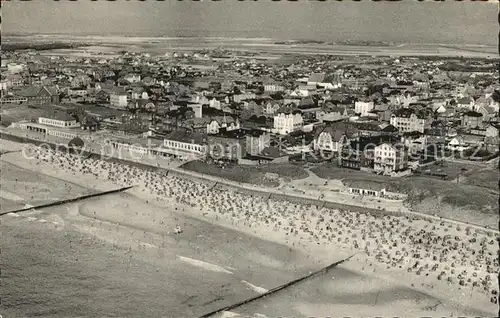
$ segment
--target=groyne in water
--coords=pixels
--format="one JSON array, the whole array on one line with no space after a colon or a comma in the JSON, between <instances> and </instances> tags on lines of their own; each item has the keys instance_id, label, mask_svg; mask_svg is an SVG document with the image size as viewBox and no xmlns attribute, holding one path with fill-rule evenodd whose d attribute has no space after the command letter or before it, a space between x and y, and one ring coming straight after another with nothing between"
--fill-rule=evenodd
<instances>
[{"instance_id":1,"label":"groyne in water","mask_svg":"<svg viewBox=\"0 0 500 318\"><path fill-rule=\"evenodd\" d=\"M470 226L496 235L500 233L498 230L485 227L481 225L448 218L444 218L412 211L408 212L402 211L392 211L361 206L327 201L298 194L285 193L277 189L257 187L250 184L245 184L233 181L226 180L213 176L185 170L177 168L163 168L133 161L121 159L114 157L107 157L103 159L102 155L97 153L86 152L85 157L100 160L117 163L139 168L145 170L153 171L178 177L184 179L206 184L212 185L211 190L232 191L247 195L265 197L269 199L285 201L305 205L312 205L347 211L369 214L400 216L411 216L423 219L438 220L444 220L465 226ZM76 154L81 154L70 147L61 144L57 144L4 133L0 133L0 138L21 143L29 143L39 146L43 144L54 150Z\"/></svg>"},{"instance_id":2,"label":"groyne in water","mask_svg":"<svg viewBox=\"0 0 500 318\"><path fill-rule=\"evenodd\" d=\"M272 295L280 291L298 284L302 282L327 273L330 270L343 263L347 261L355 255L348 256L348 258L338 261L323 268L307 275L291 281L280 286L274 288L264 293L225 307L216 310L206 314L199 318L207 318L224 311L229 311L244 305L252 302Z\"/></svg>"},{"instance_id":3,"label":"groyne in water","mask_svg":"<svg viewBox=\"0 0 500 318\"><path fill-rule=\"evenodd\" d=\"M73 198L61 200L36 206L32 206L21 209L13 210L12 211L0 212L0 216L12 213L18 213L32 210L37 209L41 209L49 207L61 205L65 204L79 201L90 198L98 197L110 194L122 192L130 189L135 186L127 186L129 187L124 187L117 189L85 195Z\"/></svg>"}]
</instances>

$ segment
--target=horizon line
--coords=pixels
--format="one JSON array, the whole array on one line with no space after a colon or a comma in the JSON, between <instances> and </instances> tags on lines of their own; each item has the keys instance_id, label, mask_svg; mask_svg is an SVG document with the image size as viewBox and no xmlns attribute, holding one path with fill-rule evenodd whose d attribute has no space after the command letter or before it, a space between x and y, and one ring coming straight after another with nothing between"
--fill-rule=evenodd
<instances>
[{"instance_id":1,"label":"horizon line","mask_svg":"<svg viewBox=\"0 0 500 318\"><path fill-rule=\"evenodd\" d=\"M434 42L406 41L367 40L354 40L350 39L333 41L308 38L302 38L288 39L273 37L262 37L240 36L214 36L180 35L171 36L169 35L140 35L116 33L112 32L108 33L92 33L94 32L79 33L49 32L39 33L35 31L3 31L2 34L4 38L10 36L34 36L38 37L49 36L62 36L85 37L89 37L93 36L100 37L146 38L171 39L237 39L283 41L313 41L336 44L339 42L378 42L393 45L409 44L430 45L470 45L482 47L496 47L498 44L487 44L475 42L444 42L440 43Z\"/></svg>"}]
</instances>

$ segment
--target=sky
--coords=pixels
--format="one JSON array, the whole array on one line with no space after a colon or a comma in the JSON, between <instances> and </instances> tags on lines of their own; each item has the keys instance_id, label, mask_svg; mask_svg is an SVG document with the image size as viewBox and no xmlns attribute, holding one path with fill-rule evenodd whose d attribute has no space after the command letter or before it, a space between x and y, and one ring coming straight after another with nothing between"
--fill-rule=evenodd
<instances>
[{"instance_id":1,"label":"sky","mask_svg":"<svg viewBox=\"0 0 500 318\"><path fill-rule=\"evenodd\" d=\"M443 2L406 0L400 2L342 1L328 0L324 2L301 0L294 2L273 2L269 0L249 1L223 0L216 2L206 0L202 2L166 0L162 2L149 0L143 2L135 0L130 1L118 0L114 2L100 0L95 2L86 0L74 1L33 0L29 2L13 1L2 3L2 33L31 33L38 34L55 33L87 35L170 36L203 36L258 37L282 39L308 39L334 41L345 40L371 40L401 43L433 43L498 45L498 3L488 3L468 1L459 2L448 0Z\"/></svg>"}]
</instances>

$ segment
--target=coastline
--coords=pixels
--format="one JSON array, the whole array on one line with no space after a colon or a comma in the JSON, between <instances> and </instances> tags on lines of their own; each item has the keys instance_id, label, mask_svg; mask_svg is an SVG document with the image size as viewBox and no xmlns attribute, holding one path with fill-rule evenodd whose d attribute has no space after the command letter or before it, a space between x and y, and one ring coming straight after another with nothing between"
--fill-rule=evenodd
<instances>
[{"instance_id":1,"label":"coastline","mask_svg":"<svg viewBox=\"0 0 500 318\"><path fill-rule=\"evenodd\" d=\"M392 216L412 216L431 221L445 221L455 224L469 227L497 235L500 234L500 230L487 227L483 225L440 216L427 214L411 210L404 206L397 205L393 207L387 205L382 209L375 207L375 203L371 201L366 201L361 198L357 198L354 200L348 200L351 196L338 197L330 198L330 196L326 196L322 199L318 198L320 194L313 195L295 191L285 190L281 188L262 188L252 184L233 181L180 168L177 164L172 164L172 162L162 160L156 161L149 158L143 158L139 159L130 157L127 151L120 153L120 158L113 157L113 153L109 154L105 152L98 153L90 152L91 158L98 159L104 155L107 161L148 170L159 171L196 182L209 183L214 187L223 190L227 188L242 194L273 196L273 199L306 204L320 205L324 207L336 209L345 209L356 212L365 213L371 213ZM63 147L62 150L67 150L65 144L60 144L53 140L37 140L30 138L24 138L11 133L7 133L3 132L0 136L1 142L8 142L13 144L11 147L17 151L22 151L22 145L32 145L32 142L36 144L45 143L54 147ZM100 148L104 151L106 147L91 141L87 141L91 150Z\"/></svg>"},{"instance_id":2,"label":"coastline","mask_svg":"<svg viewBox=\"0 0 500 318\"><path fill-rule=\"evenodd\" d=\"M472 308L484 315L483 309L491 305L482 295L476 293L458 292L455 286L449 286L443 281L438 285L435 278L419 277L384 267L368 257L361 252L355 253L351 247L328 243L324 240L321 244L310 240L303 240L292 236L275 227L252 223L241 222L228 215L222 216L215 211L201 210L176 202L172 199L168 200L146 192L146 186L144 182L138 185L140 187L127 191L135 196L147 202L162 208L174 208L176 212L221 226L284 245L299 249L311 257L318 263L324 264L339 260L356 253L354 259L340 266L345 269L363 275L379 278L408 286L413 289L430 294L439 299L448 294L445 300L456 298L452 302L455 306L462 307L462 305ZM79 174L75 175L61 170L51 170L50 164L44 163L39 163L35 160L20 160L14 153L1 159L19 165L25 169L32 170L77 183L87 185L92 185L95 189L108 190L112 186L116 188L116 184L106 179L104 175L97 179L92 175ZM332 254L336 255L334 259L330 258ZM283 224L286 219L282 219Z\"/></svg>"},{"instance_id":3,"label":"coastline","mask_svg":"<svg viewBox=\"0 0 500 318\"><path fill-rule=\"evenodd\" d=\"M166 36L150 37L152 36L84 35L60 34L25 34L6 36L6 45L35 43L42 44L49 40L73 44L75 50L79 48L77 43L82 42L82 48L96 46L92 49L100 47L112 46L117 50L133 45L137 48L128 48L132 51L148 52L162 56L167 52L182 52L194 50L217 49L223 46L228 50L280 55L285 54L318 54L323 55L354 56L358 55L369 56L436 56L453 58L461 57L485 58L490 59L496 57L497 48L493 45L462 43L423 43L415 42L395 43L391 45L377 45L378 41L373 42L367 41L355 41L351 43L344 41L331 42L327 41L311 41L298 39L294 40L282 40L278 38L244 37L214 36L178 36L172 37ZM57 54L58 49L43 51L46 55ZM290 42L293 44L282 44L282 42Z\"/></svg>"}]
</instances>

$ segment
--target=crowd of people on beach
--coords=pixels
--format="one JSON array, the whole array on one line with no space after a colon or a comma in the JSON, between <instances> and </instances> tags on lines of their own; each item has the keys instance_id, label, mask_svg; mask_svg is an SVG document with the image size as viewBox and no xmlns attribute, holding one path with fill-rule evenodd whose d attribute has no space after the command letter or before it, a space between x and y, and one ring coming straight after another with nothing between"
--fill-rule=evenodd
<instances>
[{"instance_id":1,"label":"crowd of people on beach","mask_svg":"<svg viewBox=\"0 0 500 318\"><path fill-rule=\"evenodd\" d=\"M432 276L449 284L457 284L460 289L469 288L486 294L494 304L498 301L498 287L494 284L498 274L499 263L497 239L493 233L476 228L462 226L442 221L423 220L412 216L395 216L354 212L289 202L276 199L271 196L250 195L214 186L214 182L197 181L192 178L182 178L162 169L145 169L114 162L89 158L85 159L66 153L55 152L47 149L36 148L34 159L75 174L89 175L98 180L107 180L119 186L137 185L140 189L156 196L158 200L164 200L196 209L201 215L212 214L217 218L225 218L235 225L253 228L264 226L285 236L291 245L302 244L327 244L368 255L365 270L375 270L373 263L377 262L388 269L397 269L422 276ZM182 233L181 229L176 227L176 234Z\"/></svg>"}]
</instances>

